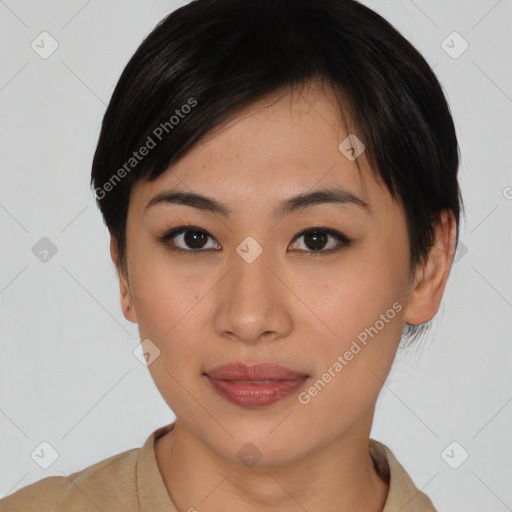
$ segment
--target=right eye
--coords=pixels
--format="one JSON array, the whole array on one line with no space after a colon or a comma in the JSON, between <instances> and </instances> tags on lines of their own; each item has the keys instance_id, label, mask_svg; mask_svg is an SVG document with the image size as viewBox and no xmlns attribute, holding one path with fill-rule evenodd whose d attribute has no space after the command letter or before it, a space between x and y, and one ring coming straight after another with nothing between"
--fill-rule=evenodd
<instances>
[{"instance_id":1,"label":"right eye","mask_svg":"<svg viewBox=\"0 0 512 512\"><path fill-rule=\"evenodd\" d=\"M160 241L164 244L166 248L172 251L193 253L194 252L203 252L208 238L214 239L203 229L193 226L181 226L172 229L160 237ZM204 250L220 249L220 246L217 242L213 247L207 248ZM176 245L181 243L181 247Z\"/></svg>"}]
</instances>

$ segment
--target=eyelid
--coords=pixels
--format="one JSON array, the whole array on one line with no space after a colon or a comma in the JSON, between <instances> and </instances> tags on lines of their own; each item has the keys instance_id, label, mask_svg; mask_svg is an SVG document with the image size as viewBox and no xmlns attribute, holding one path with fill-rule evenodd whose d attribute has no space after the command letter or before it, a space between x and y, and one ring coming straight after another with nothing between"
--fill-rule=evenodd
<instances>
[{"instance_id":1,"label":"eyelid","mask_svg":"<svg viewBox=\"0 0 512 512\"><path fill-rule=\"evenodd\" d=\"M312 233L324 233L332 237L338 242L338 246L330 249L314 251L312 250L295 250L291 252L303 253L308 256L325 255L340 251L351 244L353 240L337 230L322 226L315 226L306 228L302 230L294 236L290 243L305 235ZM197 254L212 251L212 249L185 249L178 247L169 246L169 240L187 231L192 231L204 234L208 237L218 242L212 235L205 230L196 226L186 225L182 225L171 229L158 238L160 242L164 244L166 248L174 252L189 253Z\"/></svg>"},{"instance_id":2,"label":"eyelid","mask_svg":"<svg viewBox=\"0 0 512 512\"><path fill-rule=\"evenodd\" d=\"M352 242L350 238L345 235L337 230L323 226L315 226L313 227L306 228L301 231L295 235L292 241L306 234L318 232L325 233L334 237L335 238L345 242L348 244Z\"/></svg>"},{"instance_id":3,"label":"eyelid","mask_svg":"<svg viewBox=\"0 0 512 512\"><path fill-rule=\"evenodd\" d=\"M334 238L337 243L336 247L324 250L313 251L301 250L291 251L302 253L308 257L314 257L336 253L351 245L353 240L337 230L322 226L315 226L303 230L296 234L292 240L292 242L305 235L312 233L324 233Z\"/></svg>"},{"instance_id":4,"label":"eyelid","mask_svg":"<svg viewBox=\"0 0 512 512\"><path fill-rule=\"evenodd\" d=\"M189 231L194 231L204 233L209 236L213 238L207 231L203 229L196 226L190 226L180 226L173 228L166 232L161 236L159 238L163 243L174 237L184 232Z\"/></svg>"},{"instance_id":5,"label":"eyelid","mask_svg":"<svg viewBox=\"0 0 512 512\"><path fill-rule=\"evenodd\" d=\"M174 252L189 253L196 254L208 252L213 249L185 249L169 245L169 240L178 236L188 231L191 231L201 233L212 239L216 241L216 239L205 230L196 226L187 225L183 226L179 226L171 229L158 238L164 245L168 249Z\"/></svg>"}]
</instances>

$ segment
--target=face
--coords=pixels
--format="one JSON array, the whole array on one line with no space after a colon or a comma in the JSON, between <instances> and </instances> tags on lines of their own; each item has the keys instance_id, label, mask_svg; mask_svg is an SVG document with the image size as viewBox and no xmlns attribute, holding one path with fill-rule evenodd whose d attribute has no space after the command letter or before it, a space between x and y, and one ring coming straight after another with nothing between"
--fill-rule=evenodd
<instances>
[{"instance_id":1,"label":"face","mask_svg":"<svg viewBox=\"0 0 512 512\"><path fill-rule=\"evenodd\" d=\"M122 281L123 300L134 304L124 315L139 325L141 340L149 339L150 364L149 369L159 391L177 417L194 436L219 455L234 462L241 461L239 450L249 442L257 447L261 464L285 464L325 446L342 435L369 435L374 404L393 361L411 299L409 283L409 245L404 214L383 185L374 180L362 153L357 160L365 176L362 182L355 163L338 146L349 134L335 128L340 125L335 97L326 90L311 86L300 95L287 93L258 102L213 133L155 181L138 183L132 191L127 220L127 279ZM277 364L306 376L290 393L268 403L236 403L219 393L205 373L220 365L236 362ZM207 196L225 207L225 213L160 199L148 206L156 196L177 191ZM278 208L293 196L321 190L340 190L341 201L296 202L280 213ZM164 235L185 225L186 231Z\"/></svg>"}]
</instances>

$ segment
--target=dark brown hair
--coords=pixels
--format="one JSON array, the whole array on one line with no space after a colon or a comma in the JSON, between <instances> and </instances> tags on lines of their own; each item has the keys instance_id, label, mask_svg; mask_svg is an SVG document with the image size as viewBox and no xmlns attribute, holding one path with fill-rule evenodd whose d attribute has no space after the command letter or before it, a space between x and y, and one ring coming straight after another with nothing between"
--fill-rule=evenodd
<instances>
[{"instance_id":1,"label":"dark brown hair","mask_svg":"<svg viewBox=\"0 0 512 512\"><path fill-rule=\"evenodd\" d=\"M464 209L458 182L459 150L453 121L439 81L420 53L388 22L372 10L353 0L194 0L165 17L144 40L124 69L106 111L92 166L91 184L108 229L117 241L121 267L126 268L126 221L131 188L140 179L156 179L215 127L235 116L238 111L271 92L303 85L320 78L334 87L348 104L357 135L366 145L365 156L376 176L383 181L394 199L400 202L406 215L410 247L411 272L426 257L434 241L436 224L443 209L451 210L457 222L457 242L459 234L459 212ZM134 157L141 147L149 148L143 159Z\"/></svg>"}]
</instances>

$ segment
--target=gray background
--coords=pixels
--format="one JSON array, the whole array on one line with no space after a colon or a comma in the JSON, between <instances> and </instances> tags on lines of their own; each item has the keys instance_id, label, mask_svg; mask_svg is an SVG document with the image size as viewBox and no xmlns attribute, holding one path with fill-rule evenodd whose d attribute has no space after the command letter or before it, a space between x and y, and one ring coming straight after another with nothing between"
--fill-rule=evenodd
<instances>
[{"instance_id":1,"label":"gray background","mask_svg":"<svg viewBox=\"0 0 512 512\"><path fill-rule=\"evenodd\" d=\"M0 179L0 230L1 234L0 297L1 354L0 371L0 497L49 475L67 475L107 457L141 445L152 430L175 419L152 382L148 370L132 353L139 340L136 326L126 321L120 310L116 275L109 256L108 235L89 189L90 167L102 116L121 71L141 41L161 18L181 4L173 1L42 1L0 0ZM461 241L442 305L426 340L399 355L379 400L372 436L388 445L415 481L441 511L512 511L511 462L512 393L510 321L512 310L512 232L510 220L512 208L511 139L512 85L510 36L512 15L511 0L445 1L393 0L363 2L387 18L420 50L440 78L454 116L462 154L460 178L468 214L461 227ZM48 470L40 467L30 455L46 440L59 454ZM44 262L33 247L46 236L58 250ZM59 45L53 54L44 59L31 47L32 42L51 50L51 40L40 33L46 30ZM470 45L461 55L464 43L454 30ZM470 455L460 466L465 450Z\"/></svg>"}]
</instances>

